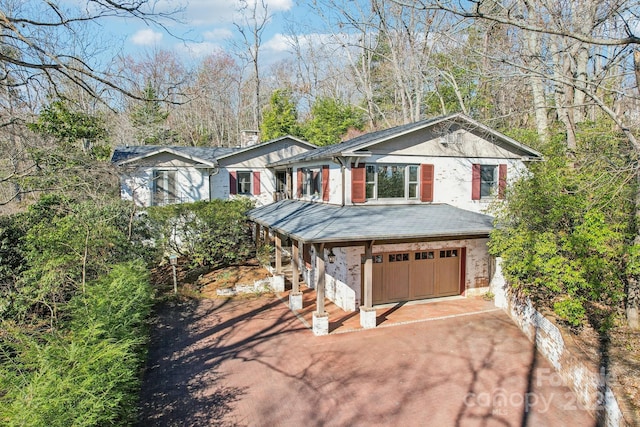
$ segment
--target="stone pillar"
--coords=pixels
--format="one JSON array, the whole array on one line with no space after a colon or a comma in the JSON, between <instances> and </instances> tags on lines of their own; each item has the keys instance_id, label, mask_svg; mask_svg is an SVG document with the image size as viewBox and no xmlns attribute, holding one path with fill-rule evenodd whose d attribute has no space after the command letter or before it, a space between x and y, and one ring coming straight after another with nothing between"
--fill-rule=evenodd
<instances>
[{"instance_id":1,"label":"stone pillar","mask_svg":"<svg viewBox=\"0 0 640 427\"><path fill-rule=\"evenodd\" d=\"M275 274L281 274L282 272L282 242L281 237L279 233L275 232Z\"/></svg>"},{"instance_id":2,"label":"stone pillar","mask_svg":"<svg viewBox=\"0 0 640 427\"><path fill-rule=\"evenodd\" d=\"M364 295L363 296L363 306L360 307L360 323L363 328L376 328L376 311L372 306L372 291L373 269L373 264L372 251L373 241L365 243L365 256L363 288Z\"/></svg>"},{"instance_id":3,"label":"stone pillar","mask_svg":"<svg viewBox=\"0 0 640 427\"><path fill-rule=\"evenodd\" d=\"M302 293L299 289L299 245L298 240L292 239L292 257L291 261L292 267L292 289L289 295L289 305L291 310L298 310L302 309L303 304Z\"/></svg>"},{"instance_id":4,"label":"stone pillar","mask_svg":"<svg viewBox=\"0 0 640 427\"><path fill-rule=\"evenodd\" d=\"M325 311L324 301L325 297L325 271L324 248L324 243L320 244L315 244L316 254L316 296L316 310L313 314L313 331L315 335L326 335L329 331L329 322L328 315Z\"/></svg>"}]
</instances>

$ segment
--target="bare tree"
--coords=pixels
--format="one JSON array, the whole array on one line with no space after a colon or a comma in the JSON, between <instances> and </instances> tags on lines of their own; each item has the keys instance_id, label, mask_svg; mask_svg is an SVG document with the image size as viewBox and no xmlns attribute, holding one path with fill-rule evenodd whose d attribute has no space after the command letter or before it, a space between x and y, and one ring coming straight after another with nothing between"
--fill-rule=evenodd
<instances>
[{"instance_id":1,"label":"bare tree","mask_svg":"<svg viewBox=\"0 0 640 427\"><path fill-rule=\"evenodd\" d=\"M541 109L540 89L548 94L550 88L553 101L548 107L553 108L566 129L567 145L570 150L576 147L576 126L588 117L588 113L596 109L609 118L624 135L636 154L640 157L640 145L635 132L639 126L637 114L626 114L637 107L638 98L637 63L634 59L636 47L640 39L634 32L637 27L637 0L592 0L576 2L529 0L514 0L486 2L461 2L445 0L422 1L394 0L400 4L424 10L435 9L448 12L463 19L500 23L520 32L527 48L525 52L526 60L503 57L499 59L528 74L533 92L536 112ZM632 275L628 278L627 301L627 322L634 328L640 327L638 316L640 309L640 276ZM636 229L635 245L640 247L640 165L636 160L634 164L636 177L635 215L633 219ZM536 114L538 131L545 132L544 116Z\"/></svg>"},{"instance_id":2,"label":"bare tree","mask_svg":"<svg viewBox=\"0 0 640 427\"><path fill-rule=\"evenodd\" d=\"M266 27L271 18L267 5L264 0L254 1L240 0L240 6L239 11L241 15L241 22L234 23L238 31L242 37L244 49L238 51L239 55L251 66L251 79L253 83L253 103L252 108L254 129L258 129L261 121L261 86L260 63L260 51L262 43L262 37Z\"/></svg>"}]
</instances>

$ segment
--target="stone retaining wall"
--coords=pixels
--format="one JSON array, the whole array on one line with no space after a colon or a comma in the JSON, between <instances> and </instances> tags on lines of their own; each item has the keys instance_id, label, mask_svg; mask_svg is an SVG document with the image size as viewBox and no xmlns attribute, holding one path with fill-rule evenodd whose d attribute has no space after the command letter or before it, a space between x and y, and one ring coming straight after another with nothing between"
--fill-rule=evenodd
<instances>
[{"instance_id":1,"label":"stone retaining wall","mask_svg":"<svg viewBox=\"0 0 640 427\"><path fill-rule=\"evenodd\" d=\"M501 265L501 260L497 258L495 272L489 287L494 296L495 307L503 308L512 319L536 346L541 353L554 367L566 385L572 389L580 403L597 417L600 425L615 427L627 425L616 399L608 383L608 376L596 365L580 354L580 350L564 339L561 330L542 314L534 308L529 298L519 299L511 293L502 274Z\"/></svg>"}]
</instances>

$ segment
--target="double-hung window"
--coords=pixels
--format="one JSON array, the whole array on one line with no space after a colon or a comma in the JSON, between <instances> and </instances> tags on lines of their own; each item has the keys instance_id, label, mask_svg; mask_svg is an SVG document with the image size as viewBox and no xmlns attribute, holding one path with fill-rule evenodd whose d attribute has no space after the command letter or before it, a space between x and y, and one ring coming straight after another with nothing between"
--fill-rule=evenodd
<instances>
[{"instance_id":1,"label":"double-hung window","mask_svg":"<svg viewBox=\"0 0 640 427\"><path fill-rule=\"evenodd\" d=\"M419 165L408 165L396 164L392 165L374 164L366 164L366 199L370 200L383 199L417 199L420 197L419 192Z\"/></svg>"},{"instance_id":2,"label":"double-hung window","mask_svg":"<svg viewBox=\"0 0 640 427\"><path fill-rule=\"evenodd\" d=\"M153 173L153 204L160 206L179 202L177 194L176 175L176 170L155 170Z\"/></svg>"},{"instance_id":3,"label":"double-hung window","mask_svg":"<svg viewBox=\"0 0 640 427\"><path fill-rule=\"evenodd\" d=\"M493 197L497 194L498 186L498 167L494 165L480 165L480 194L481 198L489 197Z\"/></svg>"},{"instance_id":4,"label":"double-hung window","mask_svg":"<svg viewBox=\"0 0 640 427\"><path fill-rule=\"evenodd\" d=\"M230 181L229 186L229 193L232 195L259 195L261 191L260 171L230 171L229 174Z\"/></svg>"},{"instance_id":5,"label":"double-hung window","mask_svg":"<svg viewBox=\"0 0 640 427\"><path fill-rule=\"evenodd\" d=\"M314 167L312 168L307 168L303 169L303 196L310 197L319 197L322 193L322 171L321 167Z\"/></svg>"},{"instance_id":6,"label":"double-hung window","mask_svg":"<svg viewBox=\"0 0 640 427\"><path fill-rule=\"evenodd\" d=\"M247 195L252 194L252 176L251 172L247 171L237 171L237 194L242 194Z\"/></svg>"},{"instance_id":7,"label":"double-hung window","mask_svg":"<svg viewBox=\"0 0 640 427\"><path fill-rule=\"evenodd\" d=\"M507 164L493 165L489 165L473 164L472 185L472 199L476 200L496 198L504 198L506 188L507 170Z\"/></svg>"},{"instance_id":8,"label":"double-hung window","mask_svg":"<svg viewBox=\"0 0 640 427\"><path fill-rule=\"evenodd\" d=\"M320 199L324 201L329 201L329 166L323 166L300 168L297 171L297 198Z\"/></svg>"}]
</instances>

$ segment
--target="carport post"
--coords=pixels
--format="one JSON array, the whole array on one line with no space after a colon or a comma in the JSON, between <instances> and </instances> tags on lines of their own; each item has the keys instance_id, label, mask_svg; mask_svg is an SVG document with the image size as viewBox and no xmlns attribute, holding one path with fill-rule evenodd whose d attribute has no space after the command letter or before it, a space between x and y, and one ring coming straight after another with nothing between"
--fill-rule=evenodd
<instances>
[{"instance_id":1,"label":"carport post","mask_svg":"<svg viewBox=\"0 0 640 427\"><path fill-rule=\"evenodd\" d=\"M276 274L281 274L282 272L282 242L281 237L279 233L275 232L275 270Z\"/></svg>"},{"instance_id":2,"label":"carport post","mask_svg":"<svg viewBox=\"0 0 640 427\"><path fill-rule=\"evenodd\" d=\"M317 275L316 290L317 297L316 304L316 310L313 314L313 331L315 335L327 335L329 331L329 326L328 315L325 311L324 303L325 293L325 271L324 248L324 243L319 244L314 244L316 255L316 270Z\"/></svg>"},{"instance_id":3,"label":"carport post","mask_svg":"<svg viewBox=\"0 0 640 427\"><path fill-rule=\"evenodd\" d=\"M261 226L258 222L254 223L255 245L257 250L260 246L261 234Z\"/></svg>"},{"instance_id":4,"label":"carport post","mask_svg":"<svg viewBox=\"0 0 640 427\"><path fill-rule=\"evenodd\" d=\"M302 294L299 289L299 243L296 239L292 239L292 257L291 261L292 269L292 289L289 295L289 306L291 310L298 310L302 309L303 305Z\"/></svg>"},{"instance_id":5,"label":"carport post","mask_svg":"<svg viewBox=\"0 0 640 427\"><path fill-rule=\"evenodd\" d=\"M365 245L364 281L363 279L364 287L363 304L360 308L360 323L363 328L375 328L377 324L376 317L376 312L372 305L372 288L373 266L372 249L373 241L368 241Z\"/></svg>"},{"instance_id":6,"label":"carport post","mask_svg":"<svg viewBox=\"0 0 640 427\"><path fill-rule=\"evenodd\" d=\"M316 284L317 302L316 307L316 311L321 315L325 313L324 301L325 297L325 271L324 248L324 243L319 244L315 244L317 275Z\"/></svg>"},{"instance_id":7,"label":"carport post","mask_svg":"<svg viewBox=\"0 0 640 427\"><path fill-rule=\"evenodd\" d=\"M364 276L364 287L363 304L365 308L372 308L372 283L373 269L372 246L373 242L370 241L365 244L365 253Z\"/></svg>"},{"instance_id":8,"label":"carport post","mask_svg":"<svg viewBox=\"0 0 640 427\"><path fill-rule=\"evenodd\" d=\"M300 275L299 266L299 243L296 239L292 239L292 293L299 293L299 273Z\"/></svg>"}]
</instances>

